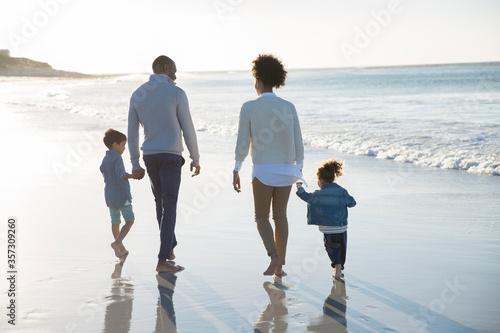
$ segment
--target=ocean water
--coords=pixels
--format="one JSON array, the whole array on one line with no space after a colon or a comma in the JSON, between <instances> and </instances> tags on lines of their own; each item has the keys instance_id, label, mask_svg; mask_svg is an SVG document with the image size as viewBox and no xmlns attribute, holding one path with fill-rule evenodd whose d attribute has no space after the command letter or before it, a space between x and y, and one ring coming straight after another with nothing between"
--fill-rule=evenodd
<instances>
[{"instance_id":1,"label":"ocean water","mask_svg":"<svg viewBox=\"0 0 500 333\"><path fill-rule=\"evenodd\" d=\"M500 63L488 63L395 68L290 70L285 88L277 90L277 94L295 104L301 122L304 141L308 146L346 153L446 169L455 169L477 174L500 175ZM16 78L0 77L0 103L40 107L40 112L47 108L54 108L95 118L98 123L108 122L112 126L126 123L130 94L149 77L148 73L92 79L28 78ZM227 136L236 136L240 106L243 102L256 98L251 72L178 73L177 84L187 91L196 130Z\"/></svg>"}]
</instances>

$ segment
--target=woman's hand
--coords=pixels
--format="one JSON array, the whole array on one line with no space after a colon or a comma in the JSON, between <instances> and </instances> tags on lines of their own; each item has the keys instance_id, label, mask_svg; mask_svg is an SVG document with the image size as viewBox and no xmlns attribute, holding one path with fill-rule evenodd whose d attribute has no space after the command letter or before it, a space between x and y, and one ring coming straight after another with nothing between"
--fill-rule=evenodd
<instances>
[{"instance_id":1,"label":"woman's hand","mask_svg":"<svg viewBox=\"0 0 500 333\"><path fill-rule=\"evenodd\" d=\"M235 191L239 193L241 192L241 188L240 181L239 172L237 171L233 171L233 187Z\"/></svg>"}]
</instances>

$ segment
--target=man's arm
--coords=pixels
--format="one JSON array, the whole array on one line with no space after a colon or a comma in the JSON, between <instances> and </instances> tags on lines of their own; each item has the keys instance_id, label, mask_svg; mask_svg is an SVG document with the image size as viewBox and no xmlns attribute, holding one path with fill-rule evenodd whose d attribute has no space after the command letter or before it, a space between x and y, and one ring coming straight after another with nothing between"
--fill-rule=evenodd
<instances>
[{"instance_id":1,"label":"man's arm","mask_svg":"<svg viewBox=\"0 0 500 333\"><path fill-rule=\"evenodd\" d=\"M196 132L195 130L190 112L188 100L186 95L184 91L180 91L178 95L178 104L177 115L184 139L185 142L190 154L191 164L192 165L191 169L196 168L195 175L199 173L199 161L200 157L198 149Z\"/></svg>"},{"instance_id":2,"label":"man's arm","mask_svg":"<svg viewBox=\"0 0 500 333\"><path fill-rule=\"evenodd\" d=\"M139 161L140 157L139 140L139 130L140 122L135 108L131 98L129 109L128 120L128 144L132 166L132 170L138 170L142 169Z\"/></svg>"}]
</instances>

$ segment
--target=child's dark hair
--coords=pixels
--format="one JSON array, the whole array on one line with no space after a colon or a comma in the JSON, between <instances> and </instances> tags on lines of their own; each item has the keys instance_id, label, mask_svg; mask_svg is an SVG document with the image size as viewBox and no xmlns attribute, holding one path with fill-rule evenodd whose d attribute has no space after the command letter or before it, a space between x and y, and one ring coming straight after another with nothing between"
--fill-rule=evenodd
<instances>
[{"instance_id":1,"label":"child's dark hair","mask_svg":"<svg viewBox=\"0 0 500 333\"><path fill-rule=\"evenodd\" d=\"M105 133L103 139L104 144L110 149L112 148L113 143L115 143L119 144L127 139L125 134L122 133L111 128L109 128Z\"/></svg>"},{"instance_id":2,"label":"child's dark hair","mask_svg":"<svg viewBox=\"0 0 500 333\"><path fill-rule=\"evenodd\" d=\"M255 79L260 80L264 83L265 86L269 86L279 88L285 85L285 80L287 76L287 72L284 68L282 61L276 57L270 54L260 54L253 62L252 73Z\"/></svg>"},{"instance_id":3,"label":"child's dark hair","mask_svg":"<svg viewBox=\"0 0 500 333\"><path fill-rule=\"evenodd\" d=\"M331 159L326 161L318 168L317 173L317 178L325 181L329 183L333 182L334 180L342 175L343 163L339 161L334 159Z\"/></svg>"}]
</instances>

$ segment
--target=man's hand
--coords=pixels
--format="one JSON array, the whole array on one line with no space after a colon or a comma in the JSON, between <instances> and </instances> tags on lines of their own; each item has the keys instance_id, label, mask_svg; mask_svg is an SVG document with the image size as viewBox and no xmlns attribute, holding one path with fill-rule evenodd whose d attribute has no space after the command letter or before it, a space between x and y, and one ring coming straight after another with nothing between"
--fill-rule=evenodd
<instances>
[{"instance_id":1,"label":"man's hand","mask_svg":"<svg viewBox=\"0 0 500 333\"><path fill-rule=\"evenodd\" d=\"M233 171L233 187L235 191L239 193L241 192L241 188L240 181L239 172L237 171Z\"/></svg>"},{"instance_id":2,"label":"man's hand","mask_svg":"<svg viewBox=\"0 0 500 333\"><path fill-rule=\"evenodd\" d=\"M145 173L145 169L141 168L139 169L133 170L132 173L133 178L137 180L141 180L144 177Z\"/></svg>"},{"instance_id":3,"label":"man's hand","mask_svg":"<svg viewBox=\"0 0 500 333\"><path fill-rule=\"evenodd\" d=\"M194 168L194 174L193 172L192 177L199 175L201 170L201 166L197 165L199 166L195 166L192 164L190 164L190 171L192 172Z\"/></svg>"}]
</instances>

